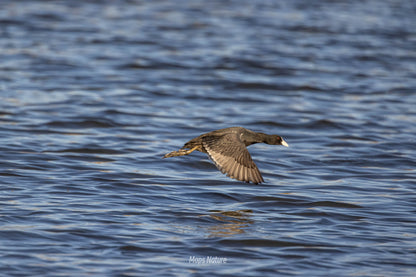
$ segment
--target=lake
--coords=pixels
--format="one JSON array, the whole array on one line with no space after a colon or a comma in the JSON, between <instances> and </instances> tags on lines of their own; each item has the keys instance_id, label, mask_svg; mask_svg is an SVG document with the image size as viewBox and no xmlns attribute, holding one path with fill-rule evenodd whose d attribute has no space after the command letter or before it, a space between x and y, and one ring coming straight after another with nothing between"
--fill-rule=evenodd
<instances>
[{"instance_id":1,"label":"lake","mask_svg":"<svg viewBox=\"0 0 416 277\"><path fill-rule=\"evenodd\" d=\"M416 5L414 1L305 1L135 1L31 1L0 1L0 271L3 276L391 276L415 276L416 272ZM232 126L242 126L251 130L282 136L291 147L258 144L248 147L266 182L258 185L236 181L223 175L204 153L195 152L188 156L161 159L165 153L179 149L189 140L203 133Z\"/></svg>"}]
</instances>

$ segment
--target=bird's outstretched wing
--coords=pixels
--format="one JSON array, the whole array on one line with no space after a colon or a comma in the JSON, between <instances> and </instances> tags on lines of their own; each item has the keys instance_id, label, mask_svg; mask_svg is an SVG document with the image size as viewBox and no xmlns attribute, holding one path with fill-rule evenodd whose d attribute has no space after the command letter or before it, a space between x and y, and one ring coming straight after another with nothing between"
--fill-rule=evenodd
<instances>
[{"instance_id":1,"label":"bird's outstretched wing","mask_svg":"<svg viewBox=\"0 0 416 277\"><path fill-rule=\"evenodd\" d=\"M250 182L257 184L264 181L259 170L253 161L244 143L240 139L237 134L231 133L220 136L208 136L203 138L202 141L203 146L208 154L220 171L230 177L241 181Z\"/></svg>"}]
</instances>

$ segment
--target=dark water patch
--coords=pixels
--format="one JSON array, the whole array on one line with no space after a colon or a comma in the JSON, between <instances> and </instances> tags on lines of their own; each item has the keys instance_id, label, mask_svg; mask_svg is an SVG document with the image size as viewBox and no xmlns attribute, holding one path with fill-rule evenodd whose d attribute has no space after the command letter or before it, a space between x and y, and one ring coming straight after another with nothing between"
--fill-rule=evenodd
<instances>
[{"instance_id":1,"label":"dark water patch","mask_svg":"<svg viewBox=\"0 0 416 277\"><path fill-rule=\"evenodd\" d=\"M118 249L122 252L127 254L129 252L134 252L141 253L146 252L144 253L151 252L158 252L151 248L146 248L138 246L132 245L124 245L126 246L122 246Z\"/></svg>"},{"instance_id":2,"label":"dark water patch","mask_svg":"<svg viewBox=\"0 0 416 277\"><path fill-rule=\"evenodd\" d=\"M90 154L95 154L114 155L118 155L126 153L126 152L109 149L102 148L98 148L94 145L91 145L85 148L74 148L58 150L50 151L44 151L44 153L71 153ZM105 160L103 161L107 161L109 160Z\"/></svg>"},{"instance_id":3,"label":"dark water patch","mask_svg":"<svg viewBox=\"0 0 416 277\"><path fill-rule=\"evenodd\" d=\"M18 174L10 171L8 172L0 172L1 177L2 176L9 177L24 177L24 175Z\"/></svg>"},{"instance_id":4,"label":"dark water patch","mask_svg":"<svg viewBox=\"0 0 416 277\"><path fill-rule=\"evenodd\" d=\"M191 193L190 196L195 196L195 197L203 199L206 198L213 199L211 200L218 201L237 200L236 198L228 194L223 193L209 192L201 192L201 193L194 194L196 193Z\"/></svg>"},{"instance_id":5,"label":"dark water patch","mask_svg":"<svg viewBox=\"0 0 416 277\"><path fill-rule=\"evenodd\" d=\"M83 120L79 121L75 120L71 121L52 121L45 124L45 125L50 127L67 128L73 129L94 128L109 128L117 126L119 126L120 125L107 119L92 119L90 120Z\"/></svg>"},{"instance_id":6,"label":"dark water patch","mask_svg":"<svg viewBox=\"0 0 416 277\"><path fill-rule=\"evenodd\" d=\"M288 241L267 240L261 239L251 239L239 240L237 241L228 239L224 239L219 242L222 244L230 246L235 246L239 245L241 247L276 247L280 248L287 247L306 247L310 248L319 249L321 248L326 249L331 246L330 245L326 245L312 244L304 242L304 243L300 242Z\"/></svg>"},{"instance_id":7,"label":"dark water patch","mask_svg":"<svg viewBox=\"0 0 416 277\"><path fill-rule=\"evenodd\" d=\"M361 206L353 204L340 202L324 201L317 201L310 204L314 207L326 207L343 208L362 208Z\"/></svg>"},{"instance_id":8,"label":"dark water patch","mask_svg":"<svg viewBox=\"0 0 416 277\"><path fill-rule=\"evenodd\" d=\"M311 208L314 207L328 207L339 208L352 209L356 209L363 208L359 205L344 202L322 201L308 201L301 199L297 199L284 197L264 196L256 196L252 198L260 203L260 202L265 203L269 205L272 204L279 207L285 206L286 207L290 206L294 206L298 208L303 207Z\"/></svg>"}]
</instances>

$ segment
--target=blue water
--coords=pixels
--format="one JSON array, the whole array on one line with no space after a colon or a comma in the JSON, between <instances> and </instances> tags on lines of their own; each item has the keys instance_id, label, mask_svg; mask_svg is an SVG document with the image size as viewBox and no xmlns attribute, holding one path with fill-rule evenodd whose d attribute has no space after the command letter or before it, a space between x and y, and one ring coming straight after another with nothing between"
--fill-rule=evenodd
<instances>
[{"instance_id":1,"label":"blue water","mask_svg":"<svg viewBox=\"0 0 416 277\"><path fill-rule=\"evenodd\" d=\"M416 245L416 4L412 1L305 1L61 1L0 1L0 276L416 276ZM289 148L263 144L252 145L249 149L266 182L258 185L239 182L222 175L204 153L193 153L189 156L161 159L165 153L176 150L190 139L205 132L232 126L242 126L252 130L281 135L290 144Z\"/></svg>"}]
</instances>

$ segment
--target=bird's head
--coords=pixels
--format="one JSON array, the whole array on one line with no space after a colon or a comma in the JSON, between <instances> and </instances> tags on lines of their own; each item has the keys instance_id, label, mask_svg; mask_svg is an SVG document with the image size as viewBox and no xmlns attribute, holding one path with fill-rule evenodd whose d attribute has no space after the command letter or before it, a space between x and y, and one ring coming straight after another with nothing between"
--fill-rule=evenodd
<instances>
[{"instance_id":1,"label":"bird's head","mask_svg":"<svg viewBox=\"0 0 416 277\"><path fill-rule=\"evenodd\" d=\"M276 145L282 145L286 147L290 147L289 146L285 140L280 136L276 135L269 135L264 142L267 144Z\"/></svg>"}]
</instances>

